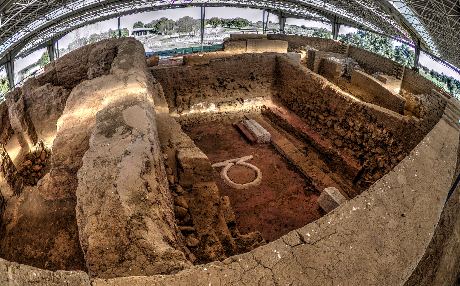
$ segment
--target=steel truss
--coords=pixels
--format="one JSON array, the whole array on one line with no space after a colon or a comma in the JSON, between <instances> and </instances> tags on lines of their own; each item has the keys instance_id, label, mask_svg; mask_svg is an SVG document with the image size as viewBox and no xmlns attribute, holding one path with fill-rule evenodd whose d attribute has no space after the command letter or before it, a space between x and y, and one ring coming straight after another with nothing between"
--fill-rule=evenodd
<instances>
[{"instance_id":1,"label":"steel truss","mask_svg":"<svg viewBox=\"0 0 460 286\"><path fill-rule=\"evenodd\" d=\"M456 0L309 0L287 1L264 0L258 1L252 0L229 0L225 1L213 0L186 0L178 1L166 0L13 0L4 0L0 5L0 65L6 62L7 57L23 56L61 37L72 30L98 21L129 14L140 12L192 6L219 6L248 7L266 10L287 17L293 17L310 19L348 25L383 34L412 43L420 43L422 49L446 60L455 66L460 67L460 1Z\"/></svg>"}]
</instances>

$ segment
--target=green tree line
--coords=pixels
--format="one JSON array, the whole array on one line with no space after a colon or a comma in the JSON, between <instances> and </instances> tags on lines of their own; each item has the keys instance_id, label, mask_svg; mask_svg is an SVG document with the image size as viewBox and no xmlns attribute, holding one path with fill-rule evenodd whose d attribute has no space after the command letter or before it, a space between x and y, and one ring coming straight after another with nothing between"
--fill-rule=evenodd
<instances>
[{"instance_id":1,"label":"green tree line","mask_svg":"<svg viewBox=\"0 0 460 286\"><path fill-rule=\"evenodd\" d=\"M185 16L175 21L164 17L153 21L149 23L144 23L140 21L133 23L133 29L146 28L152 29L152 33L164 35L176 33L194 33L199 31L201 24L199 19L195 19L189 16ZM225 19L216 17L206 20L205 24L209 25L215 28L217 27L236 28L243 28L248 26L252 24L249 20L242 18Z\"/></svg>"}]
</instances>

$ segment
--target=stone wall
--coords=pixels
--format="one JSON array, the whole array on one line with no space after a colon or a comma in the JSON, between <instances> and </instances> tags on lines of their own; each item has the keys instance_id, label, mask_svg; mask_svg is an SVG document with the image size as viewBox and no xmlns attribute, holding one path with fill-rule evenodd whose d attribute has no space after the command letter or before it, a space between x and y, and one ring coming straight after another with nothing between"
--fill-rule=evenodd
<instances>
[{"instance_id":1,"label":"stone wall","mask_svg":"<svg viewBox=\"0 0 460 286\"><path fill-rule=\"evenodd\" d=\"M365 101L388 109L400 114L404 114L405 104L406 100L401 96L397 94L393 93L384 86L375 78L361 71L357 70L353 70L351 79L351 83L349 87L352 94Z\"/></svg>"},{"instance_id":2,"label":"stone wall","mask_svg":"<svg viewBox=\"0 0 460 286\"><path fill-rule=\"evenodd\" d=\"M405 117L376 106L356 101L323 78L304 67L289 60L279 55L277 63L277 97L283 104L305 120L310 127L318 133L331 139L337 149L351 151L352 155L363 164L364 168L360 178L356 178L363 187L368 187L368 182L372 182L378 179L388 172L412 150L441 117L446 103L440 98L430 98L434 101L423 99L426 112L420 120L413 117Z\"/></svg>"},{"instance_id":3,"label":"stone wall","mask_svg":"<svg viewBox=\"0 0 460 286\"><path fill-rule=\"evenodd\" d=\"M171 109L180 112L189 110L193 106L204 102L208 103L203 108L211 108L210 104L220 105L230 101L232 105L245 99L270 96L272 93L272 89L276 54L242 54L224 58L213 60L207 65L194 66L160 67L151 69L153 75L162 86L168 104Z\"/></svg>"},{"instance_id":4,"label":"stone wall","mask_svg":"<svg viewBox=\"0 0 460 286\"><path fill-rule=\"evenodd\" d=\"M307 50L312 48L320 51L337 53L346 54L347 50L347 45L341 43L341 42L328 39L319 38L315 37L310 37L291 35L273 34L268 35L268 39L273 40L281 40L289 42L288 51L298 51L302 49L307 49Z\"/></svg>"},{"instance_id":5,"label":"stone wall","mask_svg":"<svg viewBox=\"0 0 460 286\"><path fill-rule=\"evenodd\" d=\"M357 61L360 66L369 74L373 74L379 72L381 72L385 74L394 76L399 79L402 79L404 71L404 67L401 65L391 60L377 54L353 46L349 46L348 52L347 56L352 58Z\"/></svg>"}]
</instances>

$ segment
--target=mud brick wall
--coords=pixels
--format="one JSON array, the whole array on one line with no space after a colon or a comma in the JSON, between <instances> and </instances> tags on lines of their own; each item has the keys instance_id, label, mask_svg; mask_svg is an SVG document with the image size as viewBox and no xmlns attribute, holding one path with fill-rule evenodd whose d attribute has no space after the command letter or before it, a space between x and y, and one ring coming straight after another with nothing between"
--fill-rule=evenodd
<instances>
[{"instance_id":1,"label":"mud brick wall","mask_svg":"<svg viewBox=\"0 0 460 286\"><path fill-rule=\"evenodd\" d=\"M430 106L426 105L427 112L421 120L411 117L406 117L390 112L383 108L354 100L325 79L302 66L294 63L280 55L277 59L277 86L276 97L286 106L306 121L311 128L323 136L327 136L334 142L334 146L339 150L344 149L351 151L352 156L361 162L364 166L362 175L358 182L361 186L366 187L370 183L378 179L388 172L408 154L433 126L433 122L437 122L442 114L442 103L436 102L428 102Z\"/></svg>"},{"instance_id":2,"label":"mud brick wall","mask_svg":"<svg viewBox=\"0 0 460 286\"><path fill-rule=\"evenodd\" d=\"M301 48L310 47L321 51L328 52L340 53L345 54L347 50L347 45L341 43L341 42L328 39L324 39L315 37L309 37L293 35L273 34L268 35L268 39L273 40L281 40L289 42L288 51L297 51L301 49Z\"/></svg>"},{"instance_id":3,"label":"mud brick wall","mask_svg":"<svg viewBox=\"0 0 460 286\"><path fill-rule=\"evenodd\" d=\"M230 57L236 54L251 53L287 53L288 43L284 41L261 39L247 39L249 40L233 41L226 41L224 44L224 51L220 51L207 53L186 55L183 58L183 63L188 66L195 65L209 64L213 60L226 57Z\"/></svg>"},{"instance_id":4,"label":"mud brick wall","mask_svg":"<svg viewBox=\"0 0 460 286\"><path fill-rule=\"evenodd\" d=\"M225 102L237 101L250 98L261 97L266 97L272 95L272 89L276 54L243 54L239 55L213 60L207 65L170 67L164 68L160 67L151 69L153 75L162 86L167 101L170 108L179 112L189 110L191 106L203 102L214 102L218 104Z\"/></svg>"},{"instance_id":5,"label":"mud brick wall","mask_svg":"<svg viewBox=\"0 0 460 286\"><path fill-rule=\"evenodd\" d=\"M371 52L353 46L349 46L348 57L350 57L357 61L360 66L365 69L367 73L372 74L379 72L384 73L388 75L392 75L399 79L403 77L404 70L403 66L391 60Z\"/></svg>"},{"instance_id":6,"label":"mud brick wall","mask_svg":"<svg viewBox=\"0 0 460 286\"><path fill-rule=\"evenodd\" d=\"M371 76L361 71L357 70L353 70L350 87L352 94L360 98L365 101L370 103L375 104L388 109L400 114L404 114L405 104L406 100L402 96L393 93L382 85L378 80Z\"/></svg>"},{"instance_id":7,"label":"mud brick wall","mask_svg":"<svg viewBox=\"0 0 460 286\"><path fill-rule=\"evenodd\" d=\"M338 62L331 59L322 59L319 65L318 72L321 75L325 77L332 82L337 82L340 78L344 73L344 68L343 64Z\"/></svg>"},{"instance_id":8,"label":"mud brick wall","mask_svg":"<svg viewBox=\"0 0 460 286\"><path fill-rule=\"evenodd\" d=\"M339 58L344 58L341 54L330 52L311 50L309 50L308 53L307 62L307 66L308 68L316 73L319 73L320 66L322 61L325 59L332 57ZM323 71L324 73L324 68Z\"/></svg>"},{"instance_id":9,"label":"mud brick wall","mask_svg":"<svg viewBox=\"0 0 460 286\"><path fill-rule=\"evenodd\" d=\"M445 94L440 87L437 86L432 82L421 75L417 72L410 69L405 69L403 79L402 77L401 89L405 90L408 92L415 94L421 94L429 92L433 89L444 94Z\"/></svg>"},{"instance_id":10,"label":"mud brick wall","mask_svg":"<svg viewBox=\"0 0 460 286\"><path fill-rule=\"evenodd\" d=\"M6 144L11 137L11 136L14 132L11 126L9 118L8 107L5 101L1 103L0 104L0 143L2 144Z\"/></svg>"}]
</instances>

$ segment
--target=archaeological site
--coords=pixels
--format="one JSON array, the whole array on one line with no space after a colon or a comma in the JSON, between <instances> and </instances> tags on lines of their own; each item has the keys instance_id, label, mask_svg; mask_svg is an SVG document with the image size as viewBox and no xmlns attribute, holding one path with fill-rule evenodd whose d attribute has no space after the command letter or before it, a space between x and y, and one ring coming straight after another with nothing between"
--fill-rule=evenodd
<instances>
[{"instance_id":1,"label":"archaeological site","mask_svg":"<svg viewBox=\"0 0 460 286\"><path fill-rule=\"evenodd\" d=\"M144 44L132 37L106 39L85 45L47 63L42 71L7 91L0 107L0 285L83 285L87 286L152 285L459 285L460 281L460 135L460 101L412 68L362 48L333 39L282 33L236 33L225 39L221 49L166 58L158 55L146 55Z\"/></svg>"}]
</instances>

